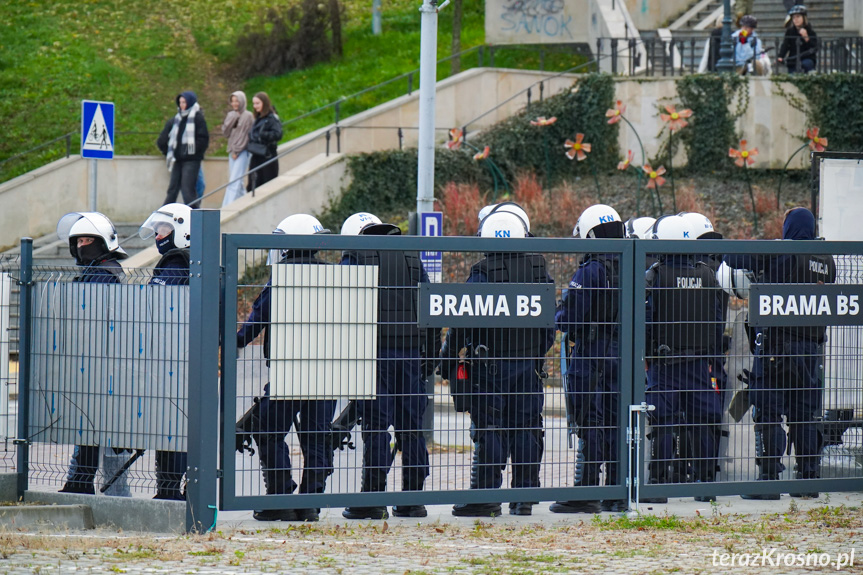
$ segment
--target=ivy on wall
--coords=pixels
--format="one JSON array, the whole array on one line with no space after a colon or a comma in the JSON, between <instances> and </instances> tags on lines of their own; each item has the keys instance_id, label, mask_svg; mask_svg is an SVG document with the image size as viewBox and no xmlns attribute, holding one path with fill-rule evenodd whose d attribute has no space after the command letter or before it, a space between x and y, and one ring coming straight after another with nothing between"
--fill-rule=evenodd
<instances>
[{"instance_id":1,"label":"ivy on wall","mask_svg":"<svg viewBox=\"0 0 863 575\"><path fill-rule=\"evenodd\" d=\"M781 76L774 78L776 88L789 102L791 106L805 114L808 126L819 126L821 134L829 137L831 151L863 151L863 76L858 74L838 73L829 74L800 74ZM784 90L781 85L786 82L796 86L806 99L798 98Z\"/></svg>"},{"instance_id":2,"label":"ivy on wall","mask_svg":"<svg viewBox=\"0 0 863 575\"><path fill-rule=\"evenodd\" d=\"M680 139L686 148L688 161L688 168L691 172L704 173L730 169L731 165L728 161L728 149L738 143L738 138L735 132L735 121L745 113L749 103L749 94L746 79L734 74L701 74L684 76L677 81L677 91L683 106L694 111L694 116L690 121L690 126L680 132Z\"/></svg>"}]
</instances>

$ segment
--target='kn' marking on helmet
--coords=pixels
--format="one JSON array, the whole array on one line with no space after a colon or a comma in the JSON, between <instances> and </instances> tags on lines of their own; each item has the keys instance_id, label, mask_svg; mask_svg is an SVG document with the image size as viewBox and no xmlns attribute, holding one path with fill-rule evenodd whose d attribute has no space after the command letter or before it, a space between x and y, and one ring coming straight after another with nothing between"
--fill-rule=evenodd
<instances>
[{"instance_id":1,"label":"'kn' marking on helmet","mask_svg":"<svg viewBox=\"0 0 863 575\"><path fill-rule=\"evenodd\" d=\"M600 216L598 219L600 224L601 223L608 223L616 221L614 215L609 214L609 215Z\"/></svg>"},{"instance_id":2,"label":"'kn' marking on helmet","mask_svg":"<svg viewBox=\"0 0 863 575\"><path fill-rule=\"evenodd\" d=\"M498 238L510 238L511 234L510 230L495 230L495 237Z\"/></svg>"}]
</instances>

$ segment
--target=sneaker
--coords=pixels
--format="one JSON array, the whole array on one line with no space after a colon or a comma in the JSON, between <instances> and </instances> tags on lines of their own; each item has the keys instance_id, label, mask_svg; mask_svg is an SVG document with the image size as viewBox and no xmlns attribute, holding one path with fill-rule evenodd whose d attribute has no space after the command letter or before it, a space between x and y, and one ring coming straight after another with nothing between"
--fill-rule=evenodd
<instances>
[{"instance_id":1,"label":"sneaker","mask_svg":"<svg viewBox=\"0 0 863 575\"><path fill-rule=\"evenodd\" d=\"M453 506L452 515L464 517L497 517L501 515L501 503L471 503L469 504L458 504Z\"/></svg>"},{"instance_id":2,"label":"sneaker","mask_svg":"<svg viewBox=\"0 0 863 575\"><path fill-rule=\"evenodd\" d=\"M601 510L607 512L624 512L628 510L628 506L626 500L602 500L600 503Z\"/></svg>"},{"instance_id":3,"label":"sneaker","mask_svg":"<svg viewBox=\"0 0 863 575\"><path fill-rule=\"evenodd\" d=\"M93 483L79 483L67 482L59 492L62 493L82 494L95 495L95 490Z\"/></svg>"},{"instance_id":4,"label":"sneaker","mask_svg":"<svg viewBox=\"0 0 863 575\"><path fill-rule=\"evenodd\" d=\"M593 500L591 501L565 501L552 503L549 508L550 511L554 513L584 513L595 514L601 512L601 506L599 501Z\"/></svg>"},{"instance_id":5,"label":"sneaker","mask_svg":"<svg viewBox=\"0 0 863 575\"><path fill-rule=\"evenodd\" d=\"M253 514L253 518L258 521L293 521L297 520L296 510L291 509L277 510L279 509L271 510L256 510Z\"/></svg>"},{"instance_id":6,"label":"sneaker","mask_svg":"<svg viewBox=\"0 0 863 575\"><path fill-rule=\"evenodd\" d=\"M716 496L695 496L693 501L700 502L715 502L716 500Z\"/></svg>"},{"instance_id":7,"label":"sneaker","mask_svg":"<svg viewBox=\"0 0 863 575\"><path fill-rule=\"evenodd\" d=\"M427 517L428 513L424 505L403 505L401 506L393 506L392 512L395 517Z\"/></svg>"},{"instance_id":8,"label":"sneaker","mask_svg":"<svg viewBox=\"0 0 863 575\"><path fill-rule=\"evenodd\" d=\"M342 513L343 517L347 519L363 519L378 520L387 519L389 516L386 506L375 506L373 507L346 507Z\"/></svg>"},{"instance_id":9,"label":"sneaker","mask_svg":"<svg viewBox=\"0 0 863 575\"><path fill-rule=\"evenodd\" d=\"M779 493L772 493L768 494L747 494L741 495L741 498L747 500L769 500L771 501L780 500L781 496Z\"/></svg>"},{"instance_id":10,"label":"sneaker","mask_svg":"<svg viewBox=\"0 0 863 575\"><path fill-rule=\"evenodd\" d=\"M656 504L668 504L668 497L639 497L639 503Z\"/></svg>"},{"instance_id":11,"label":"sneaker","mask_svg":"<svg viewBox=\"0 0 863 575\"><path fill-rule=\"evenodd\" d=\"M519 516L528 516L532 515L532 508L535 503L529 502L509 502L509 514Z\"/></svg>"},{"instance_id":12,"label":"sneaker","mask_svg":"<svg viewBox=\"0 0 863 575\"><path fill-rule=\"evenodd\" d=\"M315 522L319 521L319 516L320 510L316 508L310 508L306 509L296 509L295 511L296 521L304 521Z\"/></svg>"}]
</instances>

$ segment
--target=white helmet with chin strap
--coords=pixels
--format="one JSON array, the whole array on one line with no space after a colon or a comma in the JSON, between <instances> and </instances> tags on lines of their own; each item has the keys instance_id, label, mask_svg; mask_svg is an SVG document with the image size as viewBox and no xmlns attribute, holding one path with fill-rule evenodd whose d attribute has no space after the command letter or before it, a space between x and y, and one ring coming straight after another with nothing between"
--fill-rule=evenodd
<instances>
[{"instance_id":1,"label":"white helmet with chin strap","mask_svg":"<svg viewBox=\"0 0 863 575\"><path fill-rule=\"evenodd\" d=\"M188 205L177 203L173 203L162 206L153 212L139 229L139 236L143 239L158 237L164 238L173 233L173 246L168 246L167 249L182 249L189 248L191 235L191 214L192 210Z\"/></svg>"},{"instance_id":2,"label":"white helmet with chin strap","mask_svg":"<svg viewBox=\"0 0 863 575\"><path fill-rule=\"evenodd\" d=\"M627 238L642 239L650 239L651 235L651 229L656 220L655 218L647 216L643 217L634 217L629 219L625 224L625 233Z\"/></svg>"},{"instance_id":3,"label":"white helmet with chin strap","mask_svg":"<svg viewBox=\"0 0 863 575\"><path fill-rule=\"evenodd\" d=\"M486 216L481 223L480 232L480 237L487 238L526 238L528 233L525 222L515 213L504 211L497 211Z\"/></svg>"},{"instance_id":4,"label":"white helmet with chin strap","mask_svg":"<svg viewBox=\"0 0 863 575\"><path fill-rule=\"evenodd\" d=\"M481 226L484 219L492 213L505 212L514 214L522 220L528 233L530 232L530 220L525 210L515 202L508 201L497 204L491 204L486 206L479 211L478 218Z\"/></svg>"},{"instance_id":5,"label":"white helmet with chin strap","mask_svg":"<svg viewBox=\"0 0 863 575\"><path fill-rule=\"evenodd\" d=\"M748 298L750 285L754 280L754 273L748 270L731 268L727 263L723 262L717 270L716 275L717 281L723 290L730 295L742 299Z\"/></svg>"},{"instance_id":6,"label":"white helmet with chin strap","mask_svg":"<svg viewBox=\"0 0 863 575\"><path fill-rule=\"evenodd\" d=\"M272 234L281 235L304 235L327 234L331 233L330 230L326 229L317 218L307 214L294 214L287 217L280 222L274 230ZM267 265L271 265L278 262L284 257L286 250L272 249L269 253Z\"/></svg>"},{"instance_id":7,"label":"white helmet with chin strap","mask_svg":"<svg viewBox=\"0 0 863 575\"><path fill-rule=\"evenodd\" d=\"M677 215L665 215L656 220L651 231L651 239L696 240L696 235L691 225L687 219Z\"/></svg>"},{"instance_id":8,"label":"white helmet with chin strap","mask_svg":"<svg viewBox=\"0 0 863 575\"><path fill-rule=\"evenodd\" d=\"M359 212L348 217L344 222L341 228L340 235L360 235L363 229L369 226L374 225L381 224L382 222L378 217L373 214L365 212Z\"/></svg>"},{"instance_id":9,"label":"white helmet with chin strap","mask_svg":"<svg viewBox=\"0 0 863 575\"><path fill-rule=\"evenodd\" d=\"M597 204L584 210L580 216L573 230L573 236L583 238L624 238L624 225L617 211L610 206L603 204Z\"/></svg>"},{"instance_id":10,"label":"white helmet with chin strap","mask_svg":"<svg viewBox=\"0 0 863 575\"><path fill-rule=\"evenodd\" d=\"M56 231L59 239L69 242L71 255L77 260L81 260L78 253L77 242L77 237L91 237L101 239L104 243L105 252L115 254L118 259L125 259L128 255L119 244L119 239L115 227L109 218L99 212L73 212L64 215L58 222Z\"/></svg>"},{"instance_id":11,"label":"white helmet with chin strap","mask_svg":"<svg viewBox=\"0 0 863 575\"><path fill-rule=\"evenodd\" d=\"M709 218L702 214L694 212L681 212L677 215L687 220L695 233L696 239L702 237L703 235L713 233L715 230Z\"/></svg>"}]
</instances>

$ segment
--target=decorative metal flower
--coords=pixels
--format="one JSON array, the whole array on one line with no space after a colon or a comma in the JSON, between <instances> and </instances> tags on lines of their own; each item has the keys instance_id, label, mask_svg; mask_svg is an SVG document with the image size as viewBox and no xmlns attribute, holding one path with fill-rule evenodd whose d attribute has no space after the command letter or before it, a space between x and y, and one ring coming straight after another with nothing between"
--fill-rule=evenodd
<instances>
[{"instance_id":1,"label":"decorative metal flower","mask_svg":"<svg viewBox=\"0 0 863 575\"><path fill-rule=\"evenodd\" d=\"M463 131L458 128L454 128L449 131L449 135L450 139L446 144L449 149L455 150L460 148L463 141Z\"/></svg>"},{"instance_id":2,"label":"decorative metal flower","mask_svg":"<svg viewBox=\"0 0 863 575\"><path fill-rule=\"evenodd\" d=\"M819 127L815 126L807 130L806 136L810 141L808 145L811 151L821 152L825 151L828 145L828 139L824 137L819 137Z\"/></svg>"},{"instance_id":3,"label":"decorative metal flower","mask_svg":"<svg viewBox=\"0 0 863 575\"><path fill-rule=\"evenodd\" d=\"M688 125L685 119L691 117L693 114L692 110L688 109L684 109L678 112L673 104L665 107L668 114L660 113L661 119L669 124L669 129L672 131L678 131Z\"/></svg>"},{"instance_id":4,"label":"decorative metal flower","mask_svg":"<svg viewBox=\"0 0 863 575\"><path fill-rule=\"evenodd\" d=\"M618 163L617 168L618 170L625 171L630 165L633 159L633 150L628 150L627 157L622 161Z\"/></svg>"},{"instance_id":5,"label":"decorative metal flower","mask_svg":"<svg viewBox=\"0 0 863 575\"><path fill-rule=\"evenodd\" d=\"M625 113L626 107L622 102L623 101L617 100L614 108L606 111L606 116L609 118L608 123L609 125L617 123L621 120L623 114Z\"/></svg>"},{"instance_id":6,"label":"decorative metal flower","mask_svg":"<svg viewBox=\"0 0 863 575\"><path fill-rule=\"evenodd\" d=\"M489 157L490 152L490 148L489 146L485 146L483 150L479 152L476 153L473 157L473 159L477 161L481 160L486 159Z\"/></svg>"},{"instance_id":7,"label":"decorative metal flower","mask_svg":"<svg viewBox=\"0 0 863 575\"><path fill-rule=\"evenodd\" d=\"M745 164L750 166L755 163L754 156L758 155L758 149L754 148L750 150L747 150L747 140L740 140L740 149L729 148L729 157L736 158L735 163L738 167L744 167Z\"/></svg>"},{"instance_id":8,"label":"decorative metal flower","mask_svg":"<svg viewBox=\"0 0 863 575\"><path fill-rule=\"evenodd\" d=\"M662 176L666 173L666 170L662 165L654 171L649 164L643 166L643 170L648 176L647 188L655 188L664 185L666 181Z\"/></svg>"},{"instance_id":9,"label":"decorative metal flower","mask_svg":"<svg viewBox=\"0 0 863 575\"><path fill-rule=\"evenodd\" d=\"M540 116L535 119L537 120L531 120L531 125L536 126L540 126L540 127L552 125L557 121L557 117L552 117L548 118Z\"/></svg>"},{"instance_id":10,"label":"decorative metal flower","mask_svg":"<svg viewBox=\"0 0 863 575\"><path fill-rule=\"evenodd\" d=\"M588 158L586 154L591 152L592 147L590 143L583 143L584 135L583 133L577 133L574 141L567 139L564 144L564 147L568 149L566 155L571 161L577 157L578 161L582 161Z\"/></svg>"}]
</instances>

